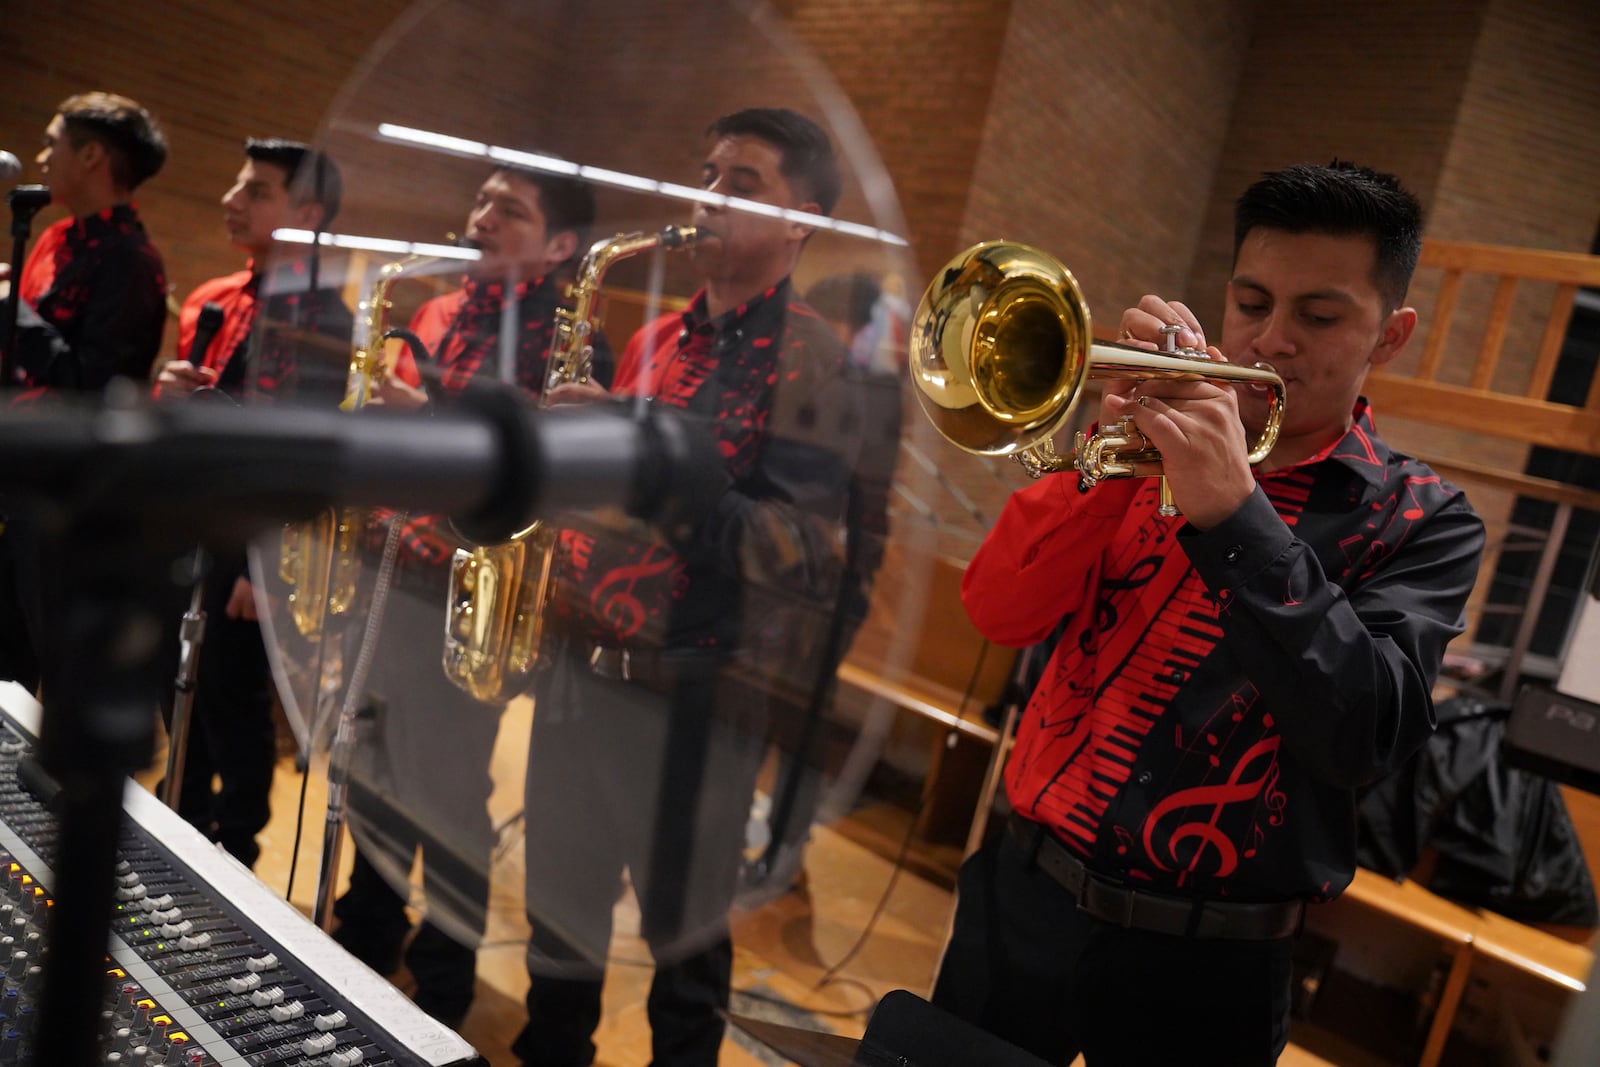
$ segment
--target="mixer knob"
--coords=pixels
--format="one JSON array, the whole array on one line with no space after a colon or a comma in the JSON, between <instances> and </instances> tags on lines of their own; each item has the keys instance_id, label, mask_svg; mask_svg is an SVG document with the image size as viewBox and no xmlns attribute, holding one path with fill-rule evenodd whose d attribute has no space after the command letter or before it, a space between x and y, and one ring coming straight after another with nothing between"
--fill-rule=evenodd
<instances>
[{"instance_id":1,"label":"mixer knob","mask_svg":"<svg viewBox=\"0 0 1600 1067\"><path fill-rule=\"evenodd\" d=\"M179 948L184 951L194 951L209 945L211 941L211 933L203 931L197 934L184 935L179 940Z\"/></svg>"},{"instance_id":2,"label":"mixer knob","mask_svg":"<svg viewBox=\"0 0 1600 1067\"><path fill-rule=\"evenodd\" d=\"M334 1034L325 1032L308 1036L301 1044L301 1051L308 1056L318 1056L335 1048L337 1040Z\"/></svg>"},{"instance_id":3,"label":"mixer knob","mask_svg":"<svg viewBox=\"0 0 1600 1067\"><path fill-rule=\"evenodd\" d=\"M329 1031L345 1027L349 1021L344 1012L336 1009L332 1012L317 1015L314 1020L314 1024L319 1031Z\"/></svg>"},{"instance_id":4,"label":"mixer knob","mask_svg":"<svg viewBox=\"0 0 1600 1067\"><path fill-rule=\"evenodd\" d=\"M242 994L260 987L261 979L259 973L249 973L233 977L227 979L227 984L230 991L237 994Z\"/></svg>"},{"instance_id":5,"label":"mixer knob","mask_svg":"<svg viewBox=\"0 0 1600 1067\"><path fill-rule=\"evenodd\" d=\"M285 998L284 990L279 986L274 986L269 988L259 989L250 994L251 1003L258 1007L266 1007L283 1002Z\"/></svg>"},{"instance_id":6,"label":"mixer knob","mask_svg":"<svg viewBox=\"0 0 1600 1067\"><path fill-rule=\"evenodd\" d=\"M269 952L262 956L247 959L246 966L249 971L256 972L271 970L279 965L278 959L273 953Z\"/></svg>"},{"instance_id":7,"label":"mixer knob","mask_svg":"<svg viewBox=\"0 0 1600 1067\"><path fill-rule=\"evenodd\" d=\"M296 999L287 1003L275 1005L268 1009L269 1018L277 1022L284 1022L299 1018L305 1014L304 1003Z\"/></svg>"}]
</instances>

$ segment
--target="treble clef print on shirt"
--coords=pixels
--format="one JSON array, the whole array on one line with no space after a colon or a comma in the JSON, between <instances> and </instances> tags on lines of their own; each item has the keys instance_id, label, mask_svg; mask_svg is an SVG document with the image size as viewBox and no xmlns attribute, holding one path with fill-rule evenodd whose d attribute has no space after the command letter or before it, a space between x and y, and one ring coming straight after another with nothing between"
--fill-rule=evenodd
<instances>
[{"instance_id":1,"label":"treble clef print on shirt","mask_svg":"<svg viewBox=\"0 0 1600 1067\"><path fill-rule=\"evenodd\" d=\"M1111 632L1115 628L1119 618L1117 603L1118 594L1138 590L1149 582L1161 568L1162 558L1158 555L1150 555L1137 560L1123 578L1103 578L1100 585L1100 595L1096 598L1095 609L1096 617L1094 626L1082 629L1078 636L1079 645L1086 654L1092 652L1098 635Z\"/></svg>"},{"instance_id":2,"label":"treble clef print on shirt","mask_svg":"<svg viewBox=\"0 0 1600 1067\"><path fill-rule=\"evenodd\" d=\"M1275 819L1281 819L1282 798L1274 789L1279 774L1276 756L1281 738L1275 733L1253 744L1232 767L1225 782L1196 786L1175 792L1154 807L1145 821L1142 836L1146 853L1161 870L1172 871L1181 866L1177 884L1183 886L1191 875L1226 878L1237 868L1241 849L1219 825L1227 808L1235 805L1252 803L1265 792ZM1162 819L1179 812L1184 819L1169 831L1162 828ZM1199 809L1195 818L1187 817L1193 809ZM1185 859L1183 855L1191 846L1193 850Z\"/></svg>"},{"instance_id":3,"label":"treble clef print on shirt","mask_svg":"<svg viewBox=\"0 0 1600 1067\"><path fill-rule=\"evenodd\" d=\"M669 572L681 564L679 557L669 549L662 546L651 545L637 562L616 567L607 573L591 594L590 606L595 615L612 627L618 639L623 640L636 636L652 613L664 609L665 592L651 598L648 588L644 596L639 595L639 584L644 582L661 590L668 589L666 585L648 581ZM648 599L658 599L663 603L649 604Z\"/></svg>"},{"instance_id":4,"label":"treble clef print on shirt","mask_svg":"<svg viewBox=\"0 0 1600 1067\"><path fill-rule=\"evenodd\" d=\"M1008 780L1037 777L1036 766L1050 768L1043 787L1032 795L1032 816L1064 831L1069 840L1087 852L1092 848L1108 808L1130 779L1135 757L1149 731L1192 672L1221 638L1216 605L1184 555L1155 548L1170 535L1169 522L1153 516L1155 487L1129 515L1129 534L1106 551L1093 607L1094 619L1088 641L1064 642L1050 668L1057 673L1054 693L1094 692L1091 714L1066 715L1058 708L1029 708L1029 714L1041 714L1045 728L1031 733L1008 765Z\"/></svg>"}]
</instances>

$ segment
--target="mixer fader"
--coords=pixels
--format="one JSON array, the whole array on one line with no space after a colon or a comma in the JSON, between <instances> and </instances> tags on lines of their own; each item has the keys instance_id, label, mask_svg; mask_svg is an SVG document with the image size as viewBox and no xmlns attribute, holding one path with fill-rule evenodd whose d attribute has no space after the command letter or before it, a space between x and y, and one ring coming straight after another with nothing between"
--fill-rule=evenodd
<instances>
[{"instance_id":1,"label":"mixer fader","mask_svg":"<svg viewBox=\"0 0 1600 1067\"><path fill-rule=\"evenodd\" d=\"M439 1067L481 1063L469 1045L420 1011L385 981L348 955L295 910L142 789L129 784L116 873L116 903L106 964L102 1063L143 1067ZM50 913L57 826L49 805L55 786L30 758L39 715L37 703L14 683L0 682L0 1011L0 1065L28 1064L40 1022L37 1002L48 957L43 952Z\"/></svg>"}]
</instances>

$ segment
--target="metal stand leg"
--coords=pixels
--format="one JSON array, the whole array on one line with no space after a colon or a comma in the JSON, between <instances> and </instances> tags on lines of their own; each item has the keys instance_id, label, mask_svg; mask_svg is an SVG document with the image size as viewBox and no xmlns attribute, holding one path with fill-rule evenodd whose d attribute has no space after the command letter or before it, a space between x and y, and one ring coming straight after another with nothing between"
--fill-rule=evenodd
<instances>
[{"instance_id":1,"label":"metal stand leg","mask_svg":"<svg viewBox=\"0 0 1600 1067\"><path fill-rule=\"evenodd\" d=\"M355 738L355 719L360 708L379 634L398 550L401 531L408 516L402 511L391 519L362 641L346 690L330 751L328 789L323 844L312 919L325 931L332 931L334 888L340 869L347 810L350 757Z\"/></svg>"},{"instance_id":2,"label":"metal stand leg","mask_svg":"<svg viewBox=\"0 0 1600 1067\"><path fill-rule=\"evenodd\" d=\"M208 561L204 548L196 548L194 555L194 581L189 608L183 617L180 628L179 662L174 684L174 698L171 719L168 725L168 750L161 799L174 812L179 808L200 655L205 635L206 615L203 609Z\"/></svg>"}]
</instances>

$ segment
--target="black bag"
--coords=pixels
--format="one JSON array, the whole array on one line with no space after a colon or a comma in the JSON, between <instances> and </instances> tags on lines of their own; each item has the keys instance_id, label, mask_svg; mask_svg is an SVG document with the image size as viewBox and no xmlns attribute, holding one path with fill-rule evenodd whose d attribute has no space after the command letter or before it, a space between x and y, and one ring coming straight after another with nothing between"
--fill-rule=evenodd
<instances>
[{"instance_id":1,"label":"black bag","mask_svg":"<svg viewBox=\"0 0 1600 1067\"><path fill-rule=\"evenodd\" d=\"M1466 905L1483 907L1518 921L1600 926L1594 883L1562 796L1553 780L1508 766L1500 749L1510 708L1460 696L1438 704L1439 729L1403 769L1370 787L1358 804L1358 863L1395 879L1410 875L1426 847L1435 849L1438 861L1426 883L1431 892Z\"/></svg>"}]
</instances>

